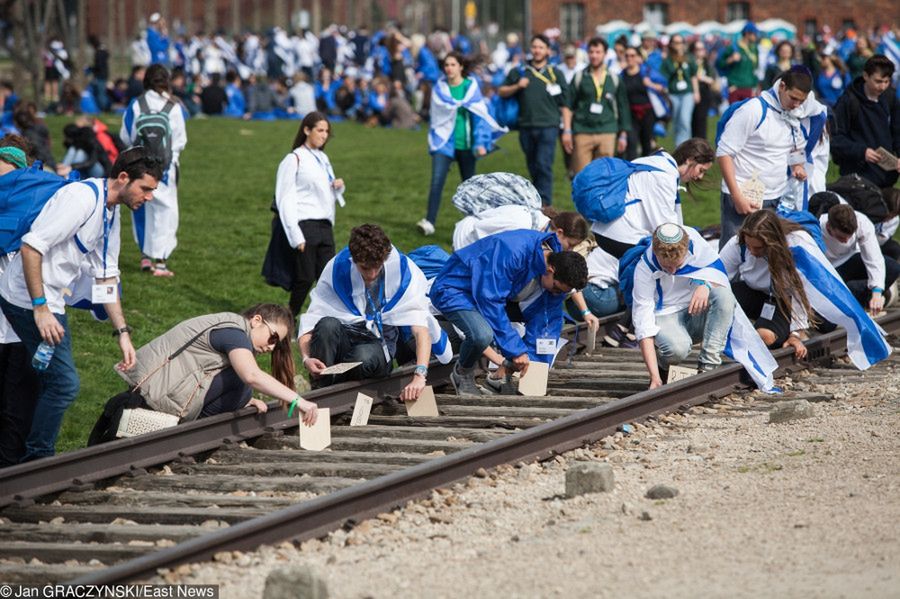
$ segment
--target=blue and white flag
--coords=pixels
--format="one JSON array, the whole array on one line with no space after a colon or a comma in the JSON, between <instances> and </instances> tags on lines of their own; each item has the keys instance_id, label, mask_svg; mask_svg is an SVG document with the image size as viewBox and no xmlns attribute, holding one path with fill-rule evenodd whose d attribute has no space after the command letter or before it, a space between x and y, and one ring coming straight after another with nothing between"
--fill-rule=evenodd
<instances>
[{"instance_id":1,"label":"blue and white flag","mask_svg":"<svg viewBox=\"0 0 900 599\"><path fill-rule=\"evenodd\" d=\"M431 123L428 139L430 152L435 152L446 144L453 134L457 112L460 108L464 108L471 113L485 121L490 128L492 142L508 132L508 128L499 125L491 115L485 102L478 84L474 79L470 78L470 83L463 99L457 100L453 98L446 78L440 78L432 93L430 113Z\"/></svg>"},{"instance_id":2,"label":"blue and white flag","mask_svg":"<svg viewBox=\"0 0 900 599\"><path fill-rule=\"evenodd\" d=\"M724 354L742 365L760 389L767 392L775 391L774 380L774 372L778 366L773 356L740 306L736 303L732 322L727 335ZM695 230L685 227L691 238L691 244L687 262L672 275L662 270L650 246L646 249L637 268L648 268L656 280L665 275L701 280L730 289L730 284L723 264L715 251ZM662 308L661 288L657 285L657 310Z\"/></svg>"},{"instance_id":3,"label":"blue and white flag","mask_svg":"<svg viewBox=\"0 0 900 599\"><path fill-rule=\"evenodd\" d=\"M872 320L847 287L840 276L819 248L808 235L792 235L789 239L789 245L811 307L830 322L843 327L847 333L847 350L849 358L858 369L864 370L889 356L892 351L880 326Z\"/></svg>"},{"instance_id":4,"label":"blue and white flag","mask_svg":"<svg viewBox=\"0 0 900 599\"><path fill-rule=\"evenodd\" d=\"M379 314L382 325L401 327L423 326L428 329L432 343L432 352L441 363L449 363L453 354L448 338L429 311L426 279L419 267L393 247L384 265L384 303ZM323 317L336 317L343 325L365 322L366 326L374 335L379 336L375 314L367 314L366 286L359 271L353 264L349 249L345 248L327 264L311 294L310 308L300 316L300 336L310 332Z\"/></svg>"}]
</instances>

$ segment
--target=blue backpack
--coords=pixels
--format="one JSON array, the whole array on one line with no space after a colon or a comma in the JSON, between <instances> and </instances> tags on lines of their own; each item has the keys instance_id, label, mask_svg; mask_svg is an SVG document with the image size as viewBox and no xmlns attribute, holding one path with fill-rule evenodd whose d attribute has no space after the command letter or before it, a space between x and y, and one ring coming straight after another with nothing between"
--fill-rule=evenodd
<instances>
[{"instance_id":1,"label":"blue backpack","mask_svg":"<svg viewBox=\"0 0 900 599\"><path fill-rule=\"evenodd\" d=\"M498 92L492 100L493 115L498 124L512 130L518 128L519 112L519 101L516 94L506 98L501 97ZM521 64L518 68L521 77L525 77L525 71Z\"/></svg>"},{"instance_id":2,"label":"blue backpack","mask_svg":"<svg viewBox=\"0 0 900 599\"><path fill-rule=\"evenodd\" d=\"M754 131L760 127L766 118L768 109L768 103L760 97L755 97L742 100L732 104L726 109L719 121L716 128L716 132L715 141L717 146L727 123L738 109L746 103L752 100L760 100L762 107L762 115L754 130Z\"/></svg>"},{"instance_id":3,"label":"blue backpack","mask_svg":"<svg viewBox=\"0 0 900 599\"><path fill-rule=\"evenodd\" d=\"M642 239L633 247L625 252L619 262L619 287L622 293L626 306L632 306L633 302L634 271L641 258L646 251L652 244L652 239L650 235Z\"/></svg>"},{"instance_id":4,"label":"blue backpack","mask_svg":"<svg viewBox=\"0 0 900 599\"><path fill-rule=\"evenodd\" d=\"M451 256L443 249L439 246L435 245L428 245L417 248L408 253L407 257L415 263L423 273L428 280L432 279L436 277Z\"/></svg>"},{"instance_id":5,"label":"blue backpack","mask_svg":"<svg viewBox=\"0 0 900 599\"><path fill-rule=\"evenodd\" d=\"M41 162L35 162L30 168L18 169L0 177L0 253L16 252L21 246L21 239L28 231L48 200L62 187L78 180L77 170L68 179L43 171ZM98 190L94 189L95 193L99 195Z\"/></svg>"},{"instance_id":6,"label":"blue backpack","mask_svg":"<svg viewBox=\"0 0 900 599\"><path fill-rule=\"evenodd\" d=\"M615 157L606 157L592 161L572 181L572 195L577 210L588 220L609 223L625 214L628 177L637 172L661 171L657 168L649 165L629 162Z\"/></svg>"}]
</instances>

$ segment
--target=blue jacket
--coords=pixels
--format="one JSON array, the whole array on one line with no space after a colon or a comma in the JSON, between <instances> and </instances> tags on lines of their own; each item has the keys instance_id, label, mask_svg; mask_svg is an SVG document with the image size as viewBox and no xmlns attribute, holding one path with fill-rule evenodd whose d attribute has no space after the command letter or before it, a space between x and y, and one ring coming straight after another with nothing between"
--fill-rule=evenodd
<instances>
[{"instance_id":1,"label":"blue jacket","mask_svg":"<svg viewBox=\"0 0 900 599\"><path fill-rule=\"evenodd\" d=\"M506 311L506 304L522 291L529 282L545 274L547 269L542 246L547 243L555 252L562 249L555 234L528 230L514 230L486 237L452 254L447 263L436 277L429 295L434 307L444 314L467 309L477 311L486 319L494 333L494 340L504 357L511 358L527 353L530 357L549 362L552 356L536 356L535 347L537 337L558 338L562 325L562 295L556 296L544 291L540 297L522 311L526 321L526 335L524 339L513 329Z\"/></svg>"},{"instance_id":2,"label":"blue jacket","mask_svg":"<svg viewBox=\"0 0 900 599\"><path fill-rule=\"evenodd\" d=\"M424 45L419 51L416 63L416 72L421 74L423 79L433 84L437 82L441 75L441 71L436 58L432 52Z\"/></svg>"},{"instance_id":3,"label":"blue jacket","mask_svg":"<svg viewBox=\"0 0 900 599\"><path fill-rule=\"evenodd\" d=\"M246 111L246 103L244 95L240 87L235 84L228 84L225 89L228 102L227 106L224 112L225 116L236 117L242 117Z\"/></svg>"},{"instance_id":4,"label":"blue jacket","mask_svg":"<svg viewBox=\"0 0 900 599\"><path fill-rule=\"evenodd\" d=\"M154 64L161 64L167 67L170 66L169 54L168 54L170 42L168 37L164 36L154 28L151 27L147 29L147 43L151 56L151 62Z\"/></svg>"},{"instance_id":5,"label":"blue jacket","mask_svg":"<svg viewBox=\"0 0 900 599\"><path fill-rule=\"evenodd\" d=\"M332 80L328 90L325 90L320 80L314 83L314 91L316 100L323 100L329 112L336 110L336 92L341 86L341 80L339 79Z\"/></svg>"}]
</instances>

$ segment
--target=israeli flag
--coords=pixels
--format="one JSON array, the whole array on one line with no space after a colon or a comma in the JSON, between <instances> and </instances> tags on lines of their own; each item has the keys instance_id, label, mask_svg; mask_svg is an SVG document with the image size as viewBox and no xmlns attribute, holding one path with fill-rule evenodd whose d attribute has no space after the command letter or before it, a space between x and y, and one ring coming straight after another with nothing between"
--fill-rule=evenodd
<instances>
[{"instance_id":1,"label":"israeli flag","mask_svg":"<svg viewBox=\"0 0 900 599\"><path fill-rule=\"evenodd\" d=\"M441 78L433 90L431 101L431 125L428 138L430 152L436 152L448 142L453 134L458 109L463 108L486 122L490 129L492 142L508 132L507 128L499 125L491 115L485 102L478 83L475 79L470 77L468 87L462 100L457 100L453 98L446 78Z\"/></svg>"}]
</instances>

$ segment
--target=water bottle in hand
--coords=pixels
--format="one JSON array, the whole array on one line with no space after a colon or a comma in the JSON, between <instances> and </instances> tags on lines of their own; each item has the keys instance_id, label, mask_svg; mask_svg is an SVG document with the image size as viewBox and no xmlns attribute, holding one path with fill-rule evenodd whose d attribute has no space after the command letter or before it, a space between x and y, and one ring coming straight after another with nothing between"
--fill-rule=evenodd
<instances>
[{"instance_id":1,"label":"water bottle in hand","mask_svg":"<svg viewBox=\"0 0 900 599\"><path fill-rule=\"evenodd\" d=\"M48 368L53 356L55 349L54 345L49 344L44 340L38 347L33 357L32 366L36 371L40 372L44 371Z\"/></svg>"}]
</instances>

